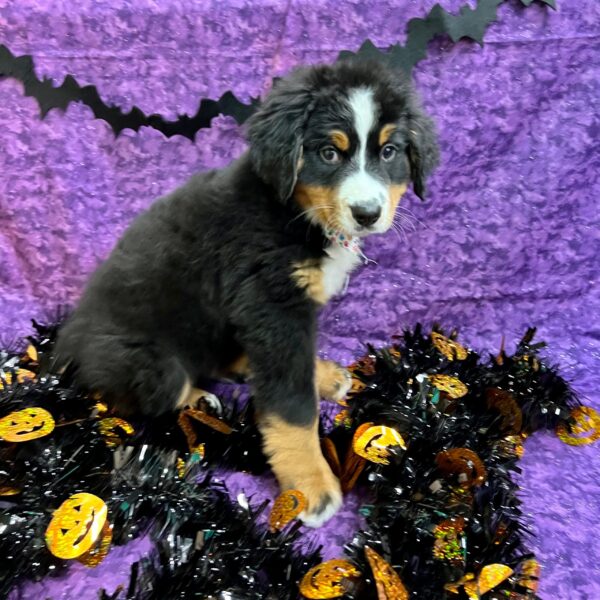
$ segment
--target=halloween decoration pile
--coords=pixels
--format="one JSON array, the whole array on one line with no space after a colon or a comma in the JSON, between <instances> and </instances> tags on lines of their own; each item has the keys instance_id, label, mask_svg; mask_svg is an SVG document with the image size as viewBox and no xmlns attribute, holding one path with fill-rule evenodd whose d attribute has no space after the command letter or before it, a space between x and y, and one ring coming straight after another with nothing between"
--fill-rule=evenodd
<instances>
[{"instance_id":1,"label":"halloween decoration pile","mask_svg":"<svg viewBox=\"0 0 600 600\"><path fill-rule=\"evenodd\" d=\"M323 449L346 494L351 490L362 498L365 524L346 544L345 556L322 562L319 549L302 546L303 529L297 519L306 502L298 491L285 491L271 506L237 503L214 475L216 468L261 473L266 467L250 404L236 397L225 401L221 415L209 405L159 420L128 420L109 412L101 399L75 387L68 371L59 376L48 371L56 328L37 325L37 332L25 352L2 353L0 401L0 555L0 594L5 595L22 582L62 572L74 560L94 569L115 547L147 533L157 544L153 553L134 564L128 588L102 598L266 598L445 599L450 598L530 600L536 598L540 567L526 547L526 534L513 479L526 437L540 429L554 429L567 444L590 444L600 436L600 418L592 409L581 406L565 381L538 356L542 344L533 343L534 329L528 331L511 357L502 351L486 360L437 328L426 334L421 327L406 332L385 349L368 348L367 354L352 366L353 387L330 428L322 428Z\"/></svg>"}]
</instances>

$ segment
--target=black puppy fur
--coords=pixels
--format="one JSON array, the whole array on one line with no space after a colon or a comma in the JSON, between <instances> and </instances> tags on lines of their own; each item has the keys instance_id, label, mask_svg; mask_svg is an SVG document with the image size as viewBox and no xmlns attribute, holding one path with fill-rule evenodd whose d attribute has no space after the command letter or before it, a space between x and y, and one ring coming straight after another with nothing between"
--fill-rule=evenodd
<instances>
[{"instance_id":1,"label":"black puppy fur","mask_svg":"<svg viewBox=\"0 0 600 600\"><path fill-rule=\"evenodd\" d=\"M57 351L60 364L72 363L81 384L117 404L123 412L138 411L152 416L176 409L186 384L218 376L243 355L247 356L253 376L252 386L269 456L282 486L308 489L309 511L317 525L339 506L339 493L321 456L291 445L318 444L315 426L318 410L315 392L315 338L319 305L294 276L298 264L321 264L329 245L322 220L307 217L293 195L299 185L336 189L345 169L330 170L319 158L320 142L331 128L346 128L350 144L356 144L346 98L349 89L367 86L373 90L378 109L377 128L389 122L397 125L392 137L402 156L392 165L371 164L372 171L386 186L412 182L416 193L423 197L426 177L437 161L437 149L431 121L420 111L410 84L378 65L341 63L334 65L303 69L280 81L248 124L249 151L226 168L195 175L184 185L159 201L134 221L104 264L93 275L79 304L59 334ZM318 465L304 465L304 472L284 463L301 457Z\"/></svg>"}]
</instances>

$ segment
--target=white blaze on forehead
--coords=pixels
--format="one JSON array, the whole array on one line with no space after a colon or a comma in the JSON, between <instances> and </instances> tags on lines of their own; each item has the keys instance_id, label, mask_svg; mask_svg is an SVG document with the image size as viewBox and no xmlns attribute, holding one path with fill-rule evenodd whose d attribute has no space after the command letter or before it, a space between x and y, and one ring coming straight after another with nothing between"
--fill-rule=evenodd
<instances>
[{"instance_id":1,"label":"white blaze on forehead","mask_svg":"<svg viewBox=\"0 0 600 600\"><path fill-rule=\"evenodd\" d=\"M359 142L357 151L358 165L361 171L365 169L366 163L366 156L368 137L376 121L376 115L377 109L373 97L373 91L369 88L357 88L350 93L349 98L349 102L353 117L353 123Z\"/></svg>"},{"instance_id":2,"label":"white blaze on forehead","mask_svg":"<svg viewBox=\"0 0 600 600\"><path fill-rule=\"evenodd\" d=\"M349 208L368 203L376 202L382 207L382 215L385 219L387 191L382 182L367 171L367 147L369 136L375 128L378 121L378 110L374 97L373 89L362 87L351 91L349 95L349 103L352 116L354 129L358 139L358 146L353 160L354 168L340 185L340 197ZM346 217L350 220L344 223L349 232L357 225L352 222L352 218Z\"/></svg>"}]
</instances>

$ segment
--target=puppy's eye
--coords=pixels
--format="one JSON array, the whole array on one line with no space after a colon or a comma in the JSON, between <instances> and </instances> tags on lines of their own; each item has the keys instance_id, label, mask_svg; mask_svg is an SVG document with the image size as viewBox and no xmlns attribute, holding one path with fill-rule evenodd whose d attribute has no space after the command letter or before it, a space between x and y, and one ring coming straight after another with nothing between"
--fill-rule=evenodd
<instances>
[{"instance_id":1,"label":"puppy's eye","mask_svg":"<svg viewBox=\"0 0 600 600\"><path fill-rule=\"evenodd\" d=\"M394 145L390 144L386 144L380 151L380 155L381 159L385 162L389 162L393 160L397 153L397 149Z\"/></svg>"},{"instance_id":2,"label":"puppy's eye","mask_svg":"<svg viewBox=\"0 0 600 600\"><path fill-rule=\"evenodd\" d=\"M320 150L320 155L323 161L329 164L338 164L341 160L341 156L339 152L332 146L326 146Z\"/></svg>"}]
</instances>

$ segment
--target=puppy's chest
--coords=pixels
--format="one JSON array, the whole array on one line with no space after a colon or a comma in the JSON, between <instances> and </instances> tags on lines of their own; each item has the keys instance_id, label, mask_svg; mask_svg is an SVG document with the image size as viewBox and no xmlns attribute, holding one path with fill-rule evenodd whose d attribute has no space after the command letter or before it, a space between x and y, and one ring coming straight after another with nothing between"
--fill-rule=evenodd
<instances>
[{"instance_id":1,"label":"puppy's chest","mask_svg":"<svg viewBox=\"0 0 600 600\"><path fill-rule=\"evenodd\" d=\"M321 259L320 268L322 272L322 284L324 300L327 301L333 296L340 293L345 287L350 273L359 264L360 260L359 256L340 246L336 245L332 245L326 251L326 256Z\"/></svg>"}]
</instances>

